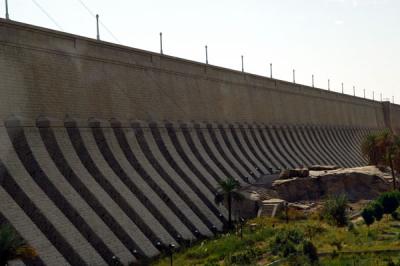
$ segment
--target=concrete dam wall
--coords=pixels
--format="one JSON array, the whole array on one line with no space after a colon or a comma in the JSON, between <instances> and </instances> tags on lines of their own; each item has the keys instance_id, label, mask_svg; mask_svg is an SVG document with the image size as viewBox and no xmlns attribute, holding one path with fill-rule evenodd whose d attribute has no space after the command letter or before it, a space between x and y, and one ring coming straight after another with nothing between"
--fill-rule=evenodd
<instances>
[{"instance_id":1,"label":"concrete dam wall","mask_svg":"<svg viewBox=\"0 0 400 266\"><path fill-rule=\"evenodd\" d=\"M227 219L227 210L213 202L219 182L229 176L237 179L244 185L254 182L262 175L281 169L314 164L335 164L345 167L362 165L366 163L360 152L360 143L369 132L389 128L397 131L400 120L400 107L386 102L382 103L199 63L18 23L0 20L0 203L0 223L8 223L37 250L39 256L32 261L17 262L28 265L108 265L118 260L124 264L156 256L170 243L180 246L183 242L211 236L222 229Z\"/></svg>"}]
</instances>

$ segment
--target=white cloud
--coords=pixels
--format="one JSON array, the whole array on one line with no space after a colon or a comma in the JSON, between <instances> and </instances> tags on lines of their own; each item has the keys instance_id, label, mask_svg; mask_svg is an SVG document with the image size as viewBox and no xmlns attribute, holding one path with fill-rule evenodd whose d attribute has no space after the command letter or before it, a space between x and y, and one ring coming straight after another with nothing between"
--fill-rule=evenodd
<instances>
[{"instance_id":1,"label":"white cloud","mask_svg":"<svg viewBox=\"0 0 400 266\"><path fill-rule=\"evenodd\" d=\"M337 20L334 22L336 25L340 25L344 24L344 21L343 20Z\"/></svg>"}]
</instances>

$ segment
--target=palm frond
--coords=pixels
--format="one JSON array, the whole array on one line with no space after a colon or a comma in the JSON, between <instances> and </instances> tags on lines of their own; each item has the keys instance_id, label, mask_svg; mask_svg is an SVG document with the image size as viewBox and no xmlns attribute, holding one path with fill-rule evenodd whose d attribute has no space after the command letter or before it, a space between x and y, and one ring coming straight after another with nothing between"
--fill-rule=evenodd
<instances>
[{"instance_id":1,"label":"palm frond","mask_svg":"<svg viewBox=\"0 0 400 266\"><path fill-rule=\"evenodd\" d=\"M35 250L27 244L25 240L19 236L15 230L9 225L0 225L0 261L5 262L17 259L26 258L32 258L37 256Z\"/></svg>"},{"instance_id":2,"label":"palm frond","mask_svg":"<svg viewBox=\"0 0 400 266\"><path fill-rule=\"evenodd\" d=\"M220 188L224 193L230 192L238 188L240 188L240 185L239 181L236 180L231 177L230 177L223 181L220 181L219 184Z\"/></svg>"}]
</instances>

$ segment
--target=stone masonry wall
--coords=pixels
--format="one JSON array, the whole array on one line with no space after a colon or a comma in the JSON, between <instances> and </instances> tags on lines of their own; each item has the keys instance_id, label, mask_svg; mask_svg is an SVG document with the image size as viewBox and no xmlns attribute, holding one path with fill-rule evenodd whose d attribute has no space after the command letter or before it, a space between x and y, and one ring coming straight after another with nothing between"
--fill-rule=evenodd
<instances>
[{"instance_id":1,"label":"stone masonry wall","mask_svg":"<svg viewBox=\"0 0 400 266\"><path fill-rule=\"evenodd\" d=\"M313 88L305 86L213 66L117 45L19 23L0 20L0 119L4 120L12 114L31 121L41 116L63 119L67 116L85 120L89 118L129 120L133 119L146 120L244 122L252 122L272 124L297 124L368 127L385 127L382 104L378 102Z\"/></svg>"}]
</instances>

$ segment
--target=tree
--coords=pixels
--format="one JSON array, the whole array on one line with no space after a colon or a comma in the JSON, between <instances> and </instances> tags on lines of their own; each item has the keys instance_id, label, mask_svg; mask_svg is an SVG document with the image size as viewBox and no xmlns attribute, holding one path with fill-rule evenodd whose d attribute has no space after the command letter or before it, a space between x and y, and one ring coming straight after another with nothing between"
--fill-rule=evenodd
<instances>
[{"instance_id":1,"label":"tree","mask_svg":"<svg viewBox=\"0 0 400 266\"><path fill-rule=\"evenodd\" d=\"M220 181L219 184L218 192L215 197L215 201L218 205L219 204L223 203L225 199L227 200L228 208L228 227L229 229L233 228L232 219L232 201L234 198L238 198L240 197L236 191L240 187L240 183L236 180L231 177L229 177L224 181Z\"/></svg>"},{"instance_id":2,"label":"tree","mask_svg":"<svg viewBox=\"0 0 400 266\"><path fill-rule=\"evenodd\" d=\"M399 206L398 195L397 197L398 192L388 192L381 194L377 200L383 207L383 213L388 214L390 214L394 212Z\"/></svg>"},{"instance_id":3,"label":"tree","mask_svg":"<svg viewBox=\"0 0 400 266\"><path fill-rule=\"evenodd\" d=\"M27 259L36 257L36 253L33 248L28 245L25 240L21 238L11 226L7 225L1 225L0 228L0 266L7 265L8 262L13 260L26 258Z\"/></svg>"},{"instance_id":4,"label":"tree","mask_svg":"<svg viewBox=\"0 0 400 266\"><path fill-rule=\"evenodd\" d=\"M365 224L369 227L375 220L374 216L374 212L370 205L369 206L362 210L361 216L363 217Z\"/></svg>"},{"instance_id":5,"label":"tree","mask_svg":"<svg viewBox=\"0 0 400 266\"><path fill-rule=\"evenodd\" d=\"M371 209L373 213L373 215L376 221L380 221L382 219L384 212L383 207L381 203L377 201L373 201L370 206Z\"/></svg>"},{"instance_id":6,"label":"tree","mask_svg":"<svg viewBox=\"0 0 400 266\"><path fill-rule=\"evenodd\" d=\"M372 165L377 165L381 163L384 156L384 149L378 145L378 140L379 134L375 133L371 133L366 136L362 143L361 149L363 156L367 158L369 164Z\"/></svg>"},{"instance_id":7,"label":"tree","mask_svg":"<svg viewBox=\"0 0 400 266\"><path fill-rule=\"evenodd\" d=\"M394 135L393 140L393 145L392 158L393 170L395 170L398 174L400 171L400 136L398 135ZM393 175L393 172L392 173Z\"/></svg>"},{"instance_id":8,"label":"tree","mask_svg":"<svg viewBox=\"0 0 400 266\"><path fill-rule=\"evenodd\" d=\"M393 160L395 156L399 149L398 141L398 137L394 135L390 132L388 131L384 131L379 135L378 142L378 146L381 146L384 150L385 151L383 160L384 164L385 165L390 167L392 173L393 183L393 188L395 191L396 187L396 181L394 169L394 165Z\"/></svg>"},{"instance_id":9,"label":"tree","mask_svg":"<svg viewBox=\"0 0 400 266\"><path fill-rule=\"evenodd\" d=\"M368 160L370 165L381 165L385 166L390 167L392 173L393 181L393 189L396 189L395 170L399 172L400 170L400 137L387 130L379 133L372 133L367 136L362 143L362 148L361 146L362 153Z\"/></svg>"}]
</instances>

